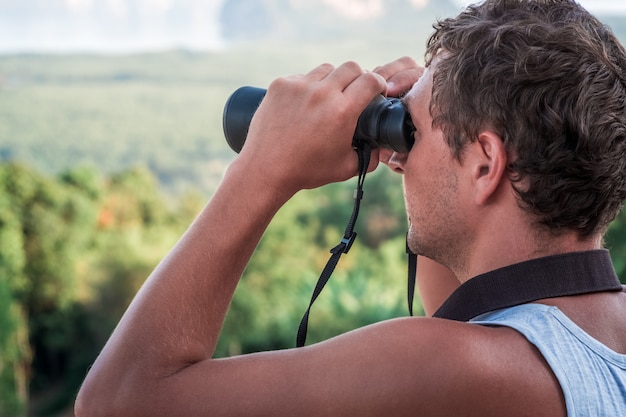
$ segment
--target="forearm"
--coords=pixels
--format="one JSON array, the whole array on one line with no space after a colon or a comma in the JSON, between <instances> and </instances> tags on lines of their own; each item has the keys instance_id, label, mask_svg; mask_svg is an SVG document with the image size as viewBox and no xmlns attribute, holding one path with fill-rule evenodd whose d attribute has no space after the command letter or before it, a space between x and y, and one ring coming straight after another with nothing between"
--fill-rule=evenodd
<instances>
[{"instance_id":1,"label":"forearm","mask_svg":"<svg viewBox=\"0 0 626 417\"><path fill-rule=\"evenodd\" d=\"M138 323L154 326L152 334L166 343L169 338L173 342L176 354L181 355L181 337L193 338L190 344L199 343L204 351L200 360L212 355L227 310L240 277L267 226L280 207L291 197L291 193L282 194L258 181L261 177L258 173L249 171L245 163L238 161L230 167L222 184L208 204L168 256L159 264L135 302L139 306L128 311Z\"/></svg>"},{"instance_id":2,"label":"forearm","mask_svg":"<svg viewBox=\"0 0 626 417\"><path fill-rule=\"evenodd\" d=\"M337 68L324 64L304 75L279 79L273 83L251 122L246 143L239 156L233 163L212 199L168 256L158 266L137 295L87 377L77 400L76 411L79 416L102 412L112 415L133 415L133 410L142 415L154 415L152 411L180 405L163 404L195 387L205 394L219 389L223 379L214 372L218 361L211 360L227 310L240 277L269 222L282 205L298 191L352 178L357 173L358 159L352 147L352 138L359 114L376 94L384 90L385 84L381 76L363 72L355 63L347 63ZM375 150L368 170L374 170L379 160ZM207 374L201 378L196 372L202 368Z\"/></svg>"},{"instance_id":3,"label":"forearm","mask_svg":"<svg viewBox=\"0 0 626 417\"><path fill-rule=\"evenodd\" d=\"M246 171L244 163L233 163L223 182L209 203L170 253L153 272L137 295L87 377L82 391L100 391L109 392L122 389L126 381L129 386L137 387L139 380L147 390L150 384L175 373L194 363L210 358L214 351L225 315L240 277L260 238L274 214L289 197L290 193L281 193L258 182L260 176Z\"/></svg>"}]
</instances>

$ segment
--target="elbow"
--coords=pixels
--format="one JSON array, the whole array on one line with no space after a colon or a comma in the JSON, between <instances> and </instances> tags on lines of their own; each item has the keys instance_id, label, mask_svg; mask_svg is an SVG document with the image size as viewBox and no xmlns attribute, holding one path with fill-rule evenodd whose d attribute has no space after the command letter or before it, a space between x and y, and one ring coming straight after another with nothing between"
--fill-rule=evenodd
<instances>
[{"instance_id":1,"label":"elbow","mask_svg":"<svg viewBox=\"0 0 626 417\"><path fill-rule=\"evenodd\" d=\"M148 416L153 417L159 414L162 405L155 384L144 381L141 384L126 375L115 377L104 374L99 374L92 369L86 378L77 394L74 406L74 417L110 417L114 416L135 417Z\"/></svg>"},{"instance_id":2,"label":"elbow","mask_svg":"<svg viewBox=\"0 0 626 417\"><path fill-rule=\"evenodd\" d=\"M85 393L82 387L76 398L74 406L74 417L92 417L110 415L115 414L110 410L106 410L106 405L102 406L97 404L99 402L94 398Z\"/></svg>"},{"instance_id":3,"label":"elbow","mask_svg":"<svg viewBox=\"0 0 626 417\"><path fill-rule=\"evenodd\" d=\"M111 381L102 380L98 375L94 375L92 370L87 376L77 394L74 406L74 417L89 417L134 416L138 415L136 410L131 409L136 406L129 400L128 395L124 395L124 389L121 384Z\"/></svg>"},{"instance_id":4,"label":"elbow","mask_svg":"<svg viewBox=\"0 0 626 417\"><path fill-rule=\"evenodd\" d=\"M90 404L92 404L89 400L87 395L84 392L82 388L79 391L74 404L74 417L83 417L94 416L98 414L94 410L90 409Z\"/></svg>"},{"instance_id":5,"label":"elbow","mask_svg":"<svg viewBox=\"0 0 626 417\"><path fill-rule=\"evenodd\" d=\"M129 415L125 413L120 413L115 406L116 401L112 400L116 395L111 396L110 393L105 390L100 390L92 385L95 385L88 380L86 380L83 384L78 393L74 405L74 417L93 417L123 415Z\"/></svg>"},{"instance_id":6,"label":"elbow","mask_svg":"<svg viewBox=\"0 0 626 417\"><path fill-rule=\"evenodd\" d=\"M146 413L139 412L132 403L120 401L114 395L110 397L101 393L92 393L88 390L81 388L77 395L74 405L74 417L104 417L123 416L128 417L144 415Z\"/></svg>"}]
</instances>

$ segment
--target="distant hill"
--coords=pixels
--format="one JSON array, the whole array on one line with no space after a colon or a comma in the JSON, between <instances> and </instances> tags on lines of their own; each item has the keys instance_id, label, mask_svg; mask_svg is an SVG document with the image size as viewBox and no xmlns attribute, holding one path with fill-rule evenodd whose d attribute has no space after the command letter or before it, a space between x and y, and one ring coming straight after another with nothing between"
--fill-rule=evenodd
<instances>
[{"instance_id":1,"label":"distant hill","mask_svg":"<svg viewBox=\"0 0 626 417\"><path fill-rule=\"evenodd\" d=\"M234 154L226 145L221 128L222 108L229 94L241 85L267 86L271 80L279 76L306 71L322 62L337 64L352 59L369 69L404 55L411 55L420 61L425 40L435 18L457 13L453 3L439 1L415 7L416 0L361 1L301 0L224 0L213 18L220 22L222 48L203 52L181 49L148 53L116 54L47 54L39 53L0 55L0 161L13 160L22 161L52 175L75 165L93 166L107 174L135 165L144 165L155 173L164 189L175 194L191 188L211 193ZM108 22L119 28L118 37L131 30L126 23L150 17L141 13L139 0L129 0L126 17L101 8L82 10L83 24L89 23L93 13L100 13L102 27ZM162 24L181 24L189 20L180 8L197 4L190 0L179 0L159 18ZM57 2L56 17L76 26L76 12L61 7L81 2ZM371 4L371 8L337 9L337 5ZM151 15L155 22L143 21L143 25L156 26L157 16ZM27 8L35 0L23 0L22 7ZM197 16L198 23L209 16L205 7L206 16ZM35 2L51 8L52 2ZM8 28L0 26L0 33Z\"/></svg>"},{"instance_id":2,"label":"distant hill","mask_svg":"<svg viewBox=\"0 0 626 417\"><path fill-rule=\"evenodd\" d=\"M168 49L216 50L241 41L265 41L312 42L346 36L355 37L369 36L384 37L391 33L420 34L429 30L434 18L456 14L463 0L143 0L2 0L0 4L0 53L26 52L141 52ZM623 26L626 15L605 16L612 25L619 26L618 32L626 33Z\"/></svg>"},{"instance_id":3,"label":"distant hill","mask_svg":"<svg viewBox=\"0 0 626 417\"><path fill-rule=\"evenodd\" d=\"M135 0L113 1L70 0L62 1L19 0L0 1L0 51L32 52L56 50L67 51L127 51L152 51L165 48L180 48L214 50L234 42L268 40L286 40L291 42L316 41L344 36L360 35L383 36L390 32L412 33L419 27L428 30L434 16L447 16L460 10L452 0L213 0L163 0L155 1Z\"/></svg>"},{"instance_id":4,"label":"distant hill","mask_svg":"<svg viewBox=\"0 0 626 417\"><path fill-rule=\"evenodd\" d=\"M234 155L225 143L221 123L223 105L231 92L241 85L267 86L275 77L306 71L322 62L337 64L352 59L369 69L406 54L422 60L424 44L436 18L454 15L460 10L454 1L392 0L162 0L150 4L174 5L159 12L142 10L147 1L109 2L127 5L126 12L104 9L106 2L21 0L13 2L0 2L0 45L12 26L3 25L2 18L11 15L16 22L25 16L25 10L40 5L41 12L51 13L70 29L75 25L88 26L99 20L92 30L108 34L120 40L146 28L156 31L164 25L189 26L188 31L202 37L212 31L219 37L220 48L200 52L185 48L128 54L76 53L67 54L21 53L0 55L0 161L22 161L45 173L55 174L75 165L90 165L105 173L117 172L134 165L144 165L157 175L164 190L176 194L191 189L211 193ZM626 17L605 17L621 39L626 40ZM39 20L25 21L20 39L32 36ZM94 5L90 10L67 9L70 4ZM46 25L41 23L38 36L45 32Z\"/></svg>"},{"instance_id":5,"label":"distant hill","mask_svg":"<svg viewBox=\"0 0 626 417\"><path fill-rule=\"evenodd\" d=\"M430 32L434 17L443 17L455 14L461 9L452 0L429 1L425 0L349 1L313 0L304 1L282 0L225 0L220 12L221 37L226 41L269 39L278 39L298 42L314 40L324 40L355 36L386 37L390 34L425 32Z\"/></svg>"}]
</instances>

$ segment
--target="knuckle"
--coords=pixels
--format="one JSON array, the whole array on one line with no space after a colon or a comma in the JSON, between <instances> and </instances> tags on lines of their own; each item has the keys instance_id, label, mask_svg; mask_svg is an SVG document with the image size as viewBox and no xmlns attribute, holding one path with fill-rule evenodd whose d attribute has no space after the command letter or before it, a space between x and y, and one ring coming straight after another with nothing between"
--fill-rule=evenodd
<instances>
[{"instance_id":1,"label":"knuckle","mask_svg":"<svg viewBox=\"0 0 626 417\"><path fill-rule=\"evenodd\" d=\"M274 79L270 84L269 83L268 90L280 89L289 84L289 80L285 77L282 77Z\"/></svg>"},{"instance_id":2,"label":"knuckle","mask_svg":"<svg viewBox=\"0 0 626 417\"><path fill-rule=\"evenodd\" d=\"M362 73L363 71L360 65L354 61L348 61L341 65L345 68L350 71L355 72Z\"/></svg>"},{"instance_id":3,"label":"knuckle","mask_svg":"<svg viewBox=\"0 0 626 417\"><path fill-rule=\"evenodd\" d=\"M368 87L373 91L383 91L386 87L386 79L379 74L371 72L363 74L363 79Z\"/></svg>"},{"instance_id":4,"label":"knuckle","mask_svg":"<svg viewBox=\"0 0 626 417\"><path fill-rule=\"evenodd\" d=\"M404 56L400 58L399 57L398 61L407 67L416 67L417 65L416 61L412 58L408 56Z\"/></svg>"},{"instance_id":5,"label":"knuckle","mask_svg":"<svg viewBox=\"0 0 626 417\"><path fill-rule=\"evenodd\" d=\"M316 85L314 86L309 86L308 91L308 95L309 99L312 104L316 105L325 101L328 95L328 90L322 85Z\"/></svg>"}]
</instances>

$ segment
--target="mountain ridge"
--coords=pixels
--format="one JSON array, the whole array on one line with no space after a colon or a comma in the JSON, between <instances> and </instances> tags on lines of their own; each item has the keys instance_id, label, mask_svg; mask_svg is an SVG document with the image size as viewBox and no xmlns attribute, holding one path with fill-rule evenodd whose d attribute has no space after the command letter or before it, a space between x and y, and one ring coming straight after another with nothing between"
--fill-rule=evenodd
<instances>
[{"instance_id":1,"label":"mountain ridge","mask_svg":"<svg viewBox=\"0 0 626 417\"><path fill-rule=\"evenodd\" d=\"M434 17L443 17L457 13L461 9L454 0L433 1L429 0L280 0L131 0L121 1L69 0L54 2L39 0L20 0L20 2L3 2L0 6L0 52L45 52L50 51L73 52L136 52L168 49L217 50L241 43L255 43L261 41L303 42L325 40L340 37L376 37L387 36L391 30L395 35L430 32Z\"/></svg>"}]
</instances>

